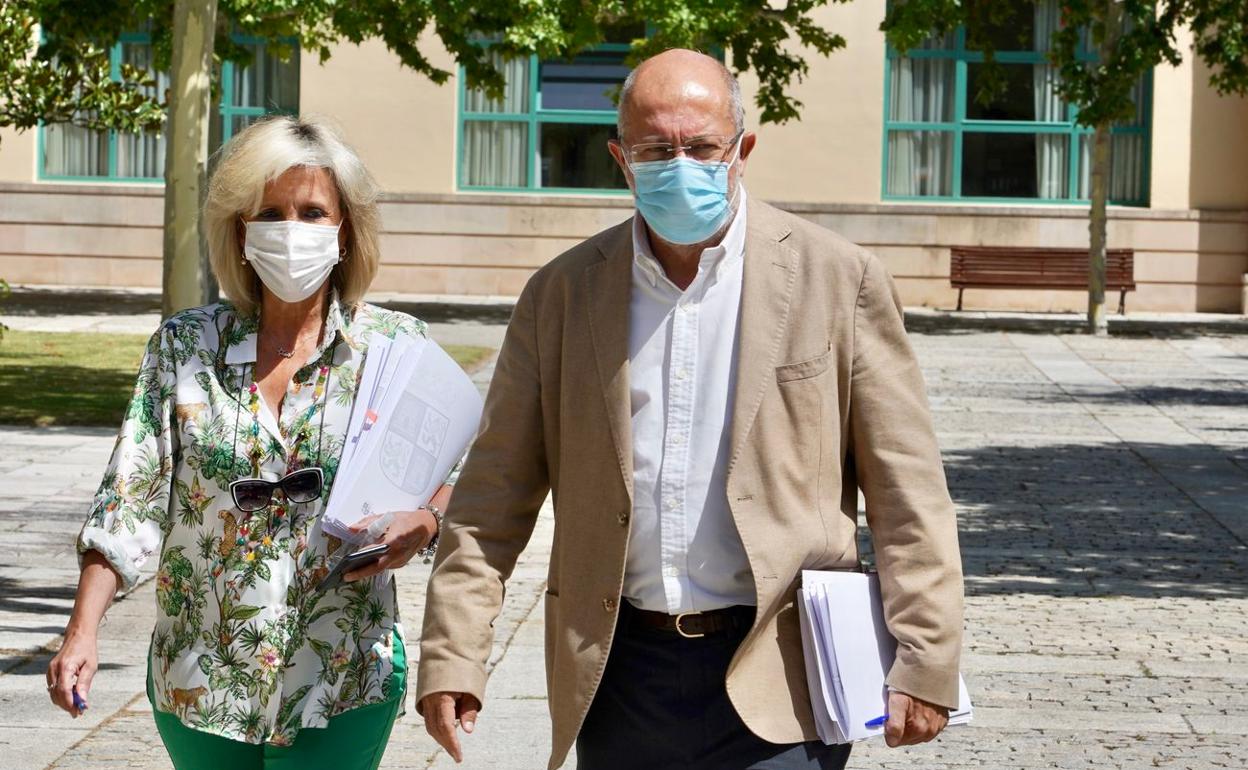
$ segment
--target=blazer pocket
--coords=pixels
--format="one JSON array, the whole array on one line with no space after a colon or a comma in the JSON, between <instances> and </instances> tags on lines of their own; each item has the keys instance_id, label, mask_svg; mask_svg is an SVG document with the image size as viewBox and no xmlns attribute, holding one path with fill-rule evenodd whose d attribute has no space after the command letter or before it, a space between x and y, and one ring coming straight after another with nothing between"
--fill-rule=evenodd
<instances>
[{"instance_id":1,"label":"blazer pocket","mask_svg":"<svg viewBox=\"0 0 1248 770\"><path fill-rule=\"evenodd\" d=\"M827 352L814 358L795 363L787 364L776 367L776 378L779 383L810 378L817 376L827 370L832 359L832 351L830 347Z\"/></svg>"}]
</instances>

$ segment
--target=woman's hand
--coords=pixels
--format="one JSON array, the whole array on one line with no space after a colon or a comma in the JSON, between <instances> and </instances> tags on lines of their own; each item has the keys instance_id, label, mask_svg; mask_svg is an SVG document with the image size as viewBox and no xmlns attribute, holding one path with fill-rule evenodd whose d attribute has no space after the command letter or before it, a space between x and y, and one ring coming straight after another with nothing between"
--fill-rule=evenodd
<instances>
[{"instance_id":1,"label":"woman's hand","mask_svg":"<svg viewBox=\"0 0 1248 770\"><path fill-rule=\"evenodd\" d=\"M55 705L68 712L75 719L82 713L74 706L73 691L75 687L81 700L86 703L94 674L98 669L97 639L94 633L69 631L60 650L50 661L46 676L50 698Z\"/></svg>"},{"instance_id":2,"label":"woman's hand","mask_svg":"<svg viewBox=\"0 0 1248 770\"><path fill-rule=\"evenodd\" d=\"M88 550L82 557L82 567L73 611L67 626L61 649L50 662L46 677L50 699L77 719L81 712L74 706L73 691L76 687L79 696L85 704L93 678L98 668L97 645L97 630L104 613L122 582L118 574L97 550Z\"/></svg>"},{"instance_id":3,"label":"woman's hand","mask_svg":"<svg viewBox=\"0 0 1248 770\"><path fill-rule=\"evenodd\" d=\"M377 560L344 575L344 580L353 581L370 577L388 569L395 569L403 567L421 550L427 546L438 532L439 523L433 512L425 508L412 511L395 512L393 520L378 542L388 544L390 549Z\"/></svg>"}]
</instances>

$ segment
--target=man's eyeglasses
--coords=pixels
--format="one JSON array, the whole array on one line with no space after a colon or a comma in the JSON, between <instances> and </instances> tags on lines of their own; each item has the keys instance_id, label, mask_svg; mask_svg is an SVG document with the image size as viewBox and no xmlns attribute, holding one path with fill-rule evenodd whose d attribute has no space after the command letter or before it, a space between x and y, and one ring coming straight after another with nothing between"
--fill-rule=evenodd
<instances>
[{"instance_id":1,"label":"man's eyeglasses","mask_svg":"<svg viewBox=\"0 0 1248 770\"><path fill-rule=\"evenodd\" d=\"M288 501L301 504L313 502L320 497L324 481L323 470L319 467L309 467L291 473L276 481L270 481L252 478L238 479L230 483L230 490L236 507L242 512L251 513L265 509L271 504L274 491L280 489Z\"/></svg>"},{"instance_id":2,"label":"man's eyeglasses","mask_svg":"<svg viewBox=\"0 0 1248 770\"><path fill-rule=\"evenodd\" d=\"M723 160L743 134L744 129L731 136L710 134L692 138L684 145L673 145L669 143L641 143L622 147L630 164L672 160L680 154L700 162L715 162Z\"/></svg>"}]
</instances>

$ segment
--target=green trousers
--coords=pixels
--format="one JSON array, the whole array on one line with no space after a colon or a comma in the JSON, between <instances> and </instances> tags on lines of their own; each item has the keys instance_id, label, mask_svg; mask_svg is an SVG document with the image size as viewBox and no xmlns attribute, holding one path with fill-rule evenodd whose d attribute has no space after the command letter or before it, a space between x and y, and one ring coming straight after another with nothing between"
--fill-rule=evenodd
<instances>
[{"instance_id":1,"label":"green trousers","mask_svg":"<svg viewBox=\"0 0 1248 770\"><path fill-rule=\"evenodd\" d=\"M376 770L381 761L393 726L406 694L406 662L404 646L395 635L393 692L398 694L391 700L356 708L333 717L325 728L302 728L291 746L256 745L230 739L186 727L177 716L156 710L153 700L153 711L157 728L176 770L317 770L321 768L336 770ZM153 699L149 673L148 700Z\"/></svg>"}]
</instances>

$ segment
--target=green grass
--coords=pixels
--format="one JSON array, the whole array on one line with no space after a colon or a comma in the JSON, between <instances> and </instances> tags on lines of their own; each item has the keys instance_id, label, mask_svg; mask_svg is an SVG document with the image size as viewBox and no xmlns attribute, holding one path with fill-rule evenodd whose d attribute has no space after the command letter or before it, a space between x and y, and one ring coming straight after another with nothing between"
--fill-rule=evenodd
<instances>
[{"instance_id":1,"label":"green grass","mask_svg":"<svg viewBox=\"0 0 1248 770\"><path fill-rule=\"evenodd\" d=\"M116 427L120 425L127 402L132 392L138 368L148 337L143 335L35 332L8 330L0 341L0 424L35 426L67 425ZM470 373L481 366L493 351L485 347L446 345L447 352Z\"/></svg>"}]
</instances>

